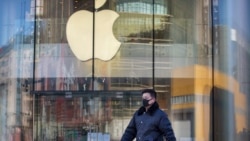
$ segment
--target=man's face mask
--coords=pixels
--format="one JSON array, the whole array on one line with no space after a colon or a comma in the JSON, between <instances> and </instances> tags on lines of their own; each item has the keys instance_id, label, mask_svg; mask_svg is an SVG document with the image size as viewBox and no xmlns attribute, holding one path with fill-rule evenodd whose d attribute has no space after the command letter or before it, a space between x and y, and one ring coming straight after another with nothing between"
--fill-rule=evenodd
<instances>
[{"instance_id":1,"label":"man's face mask","mask_svg":"<svg viewBox=\"0 0 250 141\"><path fill-rule=\"evenodd\" d=\"M149 101L153 99L146 100L148 99L143 99L142 103L144 107L150 106L149 105Z\"/></svg>"}]
</instances>

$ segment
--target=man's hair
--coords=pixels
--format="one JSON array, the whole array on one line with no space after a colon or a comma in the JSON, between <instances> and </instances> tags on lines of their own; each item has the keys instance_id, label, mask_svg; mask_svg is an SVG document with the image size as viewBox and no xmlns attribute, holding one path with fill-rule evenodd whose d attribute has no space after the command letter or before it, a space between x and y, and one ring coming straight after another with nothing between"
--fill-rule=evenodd
<instances>
[{"instance_id":1,"label":"man's hair","mask_svg":"<svg viewBox=\"0 0 250 141\"><path fill-rule=\"evenodd\" d=\"M155 90L153 89L146 89L142 90L141 94L148 93L150 94L150 96L155 98L156 99L157 98L157 94Z\"/></svg>"}]
</instances>

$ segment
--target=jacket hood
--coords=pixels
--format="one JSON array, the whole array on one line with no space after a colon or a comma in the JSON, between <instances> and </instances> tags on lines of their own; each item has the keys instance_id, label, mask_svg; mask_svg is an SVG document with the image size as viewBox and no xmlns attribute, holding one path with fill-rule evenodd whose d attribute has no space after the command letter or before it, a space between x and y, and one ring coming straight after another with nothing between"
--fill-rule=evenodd
<instances>
[{"instance_id":1,"label":"jacket hood","mask_svg":"<svg viewBox=\"0 0 250 141\"><path fill-rule=\"evenodd\" d=\"M154 112L158 109L159 109L159 106L157 102L153 102L155 103L149 108L147 112L151 115L153 115ZM142 107L140 107L138 111L138 115L142 115L145 111L146 113L146 109L143 105Z\"/></svg>"}]
</instances>

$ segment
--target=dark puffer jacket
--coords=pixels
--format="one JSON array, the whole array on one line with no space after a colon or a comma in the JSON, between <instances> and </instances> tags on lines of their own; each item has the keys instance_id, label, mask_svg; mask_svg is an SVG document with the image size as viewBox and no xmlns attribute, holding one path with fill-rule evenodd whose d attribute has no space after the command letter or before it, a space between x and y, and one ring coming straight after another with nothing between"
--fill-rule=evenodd
<instances>
[{"instance_id":1,"label":"dark puffer jacket","mask_svg":"<svg viewBox=\"0 0 250 141\"><path fill-rule=\"evenodd\" d=\"M135 112L122 137L121 141L132 141L135 137L137 141L163 141L163 137L165 137L166 141L176 141L176 139L170 122L168 118L166 113L159 109L159 106L157 102L156 102L148 109L147 113L145 107L141 107L138 111Z\"/></svg>"}]
</instances>

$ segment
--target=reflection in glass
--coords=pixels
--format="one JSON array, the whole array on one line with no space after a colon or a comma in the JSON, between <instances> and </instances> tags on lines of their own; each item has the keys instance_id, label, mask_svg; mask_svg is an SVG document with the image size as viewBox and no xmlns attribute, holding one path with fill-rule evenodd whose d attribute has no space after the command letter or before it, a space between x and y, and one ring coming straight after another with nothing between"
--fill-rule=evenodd
<instances>
[{"instance_id":1,"label":"reflection in glass","mask_svg":"<svg viewBox=\"0 0 250 141\"><path fill-rule=\"evenodd\" d=\"M152 42L152 22L153 16L150 14L145 11L136 11L139 9L145 9L152 4L152 1L143 2L133 1L117 1L114 5L112 4L104 8L113 9L119 14L119 18L115 22L113 26L113 32L115 36L121 43L120 48L115 56L111 60L107 62L103 62L98 60L95 63L96 75L103 75L109 79L110 84L109 90L139 90L145 87L152 87L152 50L153 49ZM148 8L148 12L151 10Z\"/></svg>"},{"instance_id":2,"label":"reflection in glass","mask_svg":"<svg viewBox=\"0 0 250 141\"><path fill-rule=\"evenodd\" d=\"M2 0L0 7L0 29L1 33L0 38L0 140L32 140L32 96L29 94L32 89L33 66L34 54L33 48L34 46L34 17L30 1L26 4L24 0L14 2L7 0Z\"/></svg>"},{"instance_id":3,"label":"reflection in glass","mask_svg":"<svg viewBox=\"0 0 250 141\"><path fill-rule=\"evenodd\" d=\"M202 5L200 1L191 1L175 0L173 1L167 1L166 5L168 10L165 15L161 15L158 10L162 9L156 5L154 22L155 32L154 31L155 43L154 53L155 57L155 71L154 87L158 93L160 100L160 106L166 108L167 112L171 117L175 133L178 140L185 140L183 139L192 140L208 140L210 135L209 130L210 115L209 102L212 82L211 76L212 72L210 63L211 59L205 51L207 46L211 44L209 39L210 35L206 28L209 21L205 20L209 18L209 15L204 14L199 16L198 13L202 13L209 8L209 5ZM202 131L197 131L197 129L202 129ZM201 29L203 30L196 31L196 29ZM202 36L199 38L195 38L198 36Z\"/></svg>"},{"instance_id":4,"label":"reflection in glass","mask_svg":"<svg viewBox=\"0 0 250 141\"><path fill-rule=\"evenodd\" d=\"M93 9L93 1L87 1L84 4L83 1L74 1L64 0L60 2L56 1L40 1L36 4L43 9L37 16L36 29L36 47L35 81L39 83L35 83L35 91L63 91L72 90L70 91L88 90L93 88L88 88L90 84L88 79L83 83L83 80L87 79L92 78L92 61L91 59L87 61L83 62L77 59L67 43L66 32L66 24L69 17L75 12L84 9Z\"/></svg>"},{"instance_id":5,"label":"reflection in glass","mask_svg":"<svg viewBox=\"0 0 250 141\"><path fill-rule=\"evenodd\" d=\"M41 96L37 97L38 106L35 112L36 118L39 119L35 122L40 132L37 132L35 138L39 140L55 140L60 138L62 140L85 140L88 138L96 138L97 132L101 138L106 137L112 140L119 140L119 139L123 132L122 128L123 129L128 125L129 119L141 103L141 97L140 92L129 92L125 93L119 92L109 92L105 93L84 93L80 95L75 95L73 96L69 94L66 97L53 95L49 96Z\"/></svg>"},{"instance_id":6,"label":"reflection in glass","mask_svg":"<svg viewBox=\"0 0 250 141\"><path fill-rule=\"evenodd\" d=\"M245 12L249 5L247 1L205 0L103 0L98 2L91 0L1 0L0 9L0 140L30 141L35 140L84 140L102 137L108 140L119 140L133 113L141 104L140 90L144 88L155 88L158 94L158 99L160 106L170 117L178 140L202 140L207 141L214 139L219 141L224 140L249 141L249 57L249 34L245 30L249 23L249 18ZM67 22L73 14L83 10L94 13L91 23L90 33L94 35L90 50L86 52L89 56L87 60L80 61L71 49L66 32ZM105 24L99 20L106 17L97 17L95 14L105 10L109 10L120 15L113 23L110 31L121 44L118 50L108 59L97 58L97 52L102 53L110 51L97 49L104 44L97 39L106 35L103 27L97 30L97 24ZM107 37L105 41L109 45L110 41Z\"/></svg>"}]
</instances>

